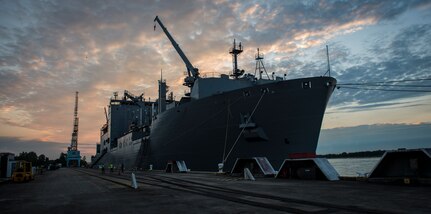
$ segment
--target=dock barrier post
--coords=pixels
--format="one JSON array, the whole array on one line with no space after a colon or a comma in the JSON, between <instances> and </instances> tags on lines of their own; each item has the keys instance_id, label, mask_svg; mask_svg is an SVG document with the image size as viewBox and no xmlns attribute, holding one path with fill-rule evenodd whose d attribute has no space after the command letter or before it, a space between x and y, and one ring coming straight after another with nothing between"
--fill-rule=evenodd
<instances>
[{"instance_id":1,"label":"dock barrier post","mask_svg":"<svg viewBox=\"0 0 431 214\"><path fill-rule=\"evenodd\" d=\"M219 163L218 165L218 169L219 169L218 173L223 173L223 169L224 165L223 163Z\"/></svg>"},{"instance_id":2,"label":"dock barrier post","mask_svg":"<svg viewBox=\"0 0 431 214\"><path fill-rule=\"evenodd\" d=\"M138 187L136 180L135 174L133 172L131 175L132 179L131 186L132 188L137 189Z\"/></svg>"},{"instance_id":3,"label":"dock barrier post","mask_svg":"<svg viewBox=\"0 0 431 214\"><path fill-rule=\"evenodd\" d=\"M250 180L255 181L255 179L251 172L248 168L244 168L244 179L246 180Z\"/></svg>"}]
</instances>

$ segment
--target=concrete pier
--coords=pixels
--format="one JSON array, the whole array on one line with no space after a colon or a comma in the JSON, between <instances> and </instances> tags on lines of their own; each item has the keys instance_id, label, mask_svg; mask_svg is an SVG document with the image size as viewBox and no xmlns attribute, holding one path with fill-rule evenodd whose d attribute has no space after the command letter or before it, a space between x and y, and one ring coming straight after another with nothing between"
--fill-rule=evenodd
<instances>
[{"instance_id":1,"label":"concrete pier","mask_svg":"<svg viewBox=\"0 0 431 214\"><path fill-rule=\"evenodd\" d=\"M55 171L48 171L42 175L38 175L34 181L26 183L18 184L8 182L0 184L0 201L1 213L131 213L305 213L316 212L329 213L431 213L431 207L429 200L431 196L431 186L386 185L355 181L323 181L278 179L262 177L252 181L246 181L239 177L232 177L210 173L196 173L135 172L139 188L131 189L130 171L118 176L118 172L102 174L99 170L63 168Z\"/></svg>"}]
</instances>

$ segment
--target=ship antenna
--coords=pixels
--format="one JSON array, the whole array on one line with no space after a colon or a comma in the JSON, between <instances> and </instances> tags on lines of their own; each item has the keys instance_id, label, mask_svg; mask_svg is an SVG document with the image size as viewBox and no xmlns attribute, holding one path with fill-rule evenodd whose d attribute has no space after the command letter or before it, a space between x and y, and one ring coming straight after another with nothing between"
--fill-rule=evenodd
<instances>
[{"instance_id":1,"label":"ship antenna","mask_svg":"<svg viewBox=\"0 0 431 214\"><path fill-rule=\"evenodd\" d=\"M239 46L236 46L236 41L234 38L233 47L230 49L229 53L232 54L233 66L233 71L231 75L232 76L236 78L236 79L244 73L244 70L242 70L238 69L237 56L243 52L243 47L240 41Z\"/></svg>"},{"instance_id":2,"label":"ship antenna","mask_svg":"<svg viewBox=\"0 0 431 214\"><path fill-rule=\"evenodd\" d=\"M259 53L259 48L257 48L257 54L255 55L256 65L255 71L255 75L256 77L256 72L259 72L259 79L262 79L262 73L265 72L269 80L270 78L263 63L264 55Z\"/></svg>"},{"instance_id":3,"label":"ship antenna","mask_svg":"<svg viewBox=\"0 0 431 214\"><path fill-rule=\"evenodd\" d=\"M327 75L325 74L328 73L329 77L331 76L330 71L330 67L329 54L328 45L326 45L327 60L327 70L323 76Z\"/></svg>"}]
</instances>

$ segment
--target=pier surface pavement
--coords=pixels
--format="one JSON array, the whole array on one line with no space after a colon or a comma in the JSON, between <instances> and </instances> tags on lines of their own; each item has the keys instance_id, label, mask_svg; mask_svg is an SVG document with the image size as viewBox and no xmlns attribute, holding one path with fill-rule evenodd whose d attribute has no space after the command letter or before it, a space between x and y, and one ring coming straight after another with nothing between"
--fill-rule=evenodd
<instances>
[{"instance_id":1,"label":"pier surface pavement","mask_svg":"<svg viewBox=\"0 0 431 214\"><path fill-rule=\"evenodd\" d=\"M0 213L7 213L287 213L416 213L431 213L431 186L417 186L385 185L354 181L338 181L334 182L326 181L294 180L267 178L259 178L255 181L247 181L240 178L210 173L190 173L136 172L139 188L135 189L131 188L130 171L118 176L117 172L111 173L107 170L104 175L99 170L62 168L58 170L46 172L42 175L37 175L35 180L27 183L19 183L3 182L0 186Z\"/></svg>"}]
</instances>

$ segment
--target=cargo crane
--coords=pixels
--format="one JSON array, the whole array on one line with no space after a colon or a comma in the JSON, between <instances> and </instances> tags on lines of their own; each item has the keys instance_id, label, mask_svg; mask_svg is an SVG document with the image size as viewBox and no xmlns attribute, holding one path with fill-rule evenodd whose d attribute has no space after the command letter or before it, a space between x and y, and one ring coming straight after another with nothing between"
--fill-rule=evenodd
<instances>
[{"instance_id":1,"label":"cargo crane","mask_svg":"<svg viewBox=\"0 0 431 214\"><path fill-rule=\"evenodd\" d=\"M107 125L109 122L108 116L107 112L106 107L104 107L104 110L106 122Z\"/></svg>"},{"instance_id":2,"label":"cargo crane","mask_svg":"<svg viewBox=\"0 0 431 214\"><path fill-rule=\"evenodd\" d=\"M78 126L79 122L78 113L78 90L76 93L75 99L74 118L73 129L71 143L70 147L68 147L67 158L67 167L73 166L80 167L80 161L81 159L80 152L78 149Z\"/></svg>"},{"instance_id":3,"label":"cargo crane","mask_svg":"<svg viewBox=\"0 0 431 214\"><path fill-rule=\"evenodd\" d=\"M168 38L171 42L177 52L180 56L181 58L184 62L186 66L188 75L184 80L184 84L183 85L190 87L192 87L194 83L195 80L199 78L199 69L193 66L184 53L176 42L165 27L157 15L154 20L154 22L157 22L160 26ZM156 25L154 25L154 30L156 29Z\"/></svg>"},{"instance_id":4,"label":"cargo crane","mask_svg":"<svg viewBox=\"0 0 431 214\"><path fill-rule=\"evenodd\" d=\"M78 146L78 126L79 122L78 113L78 92L76 92L75 101L74 116L74 120L72 136L70 150L72 150L76 151Z\"/></svg>"}]
</instances>

